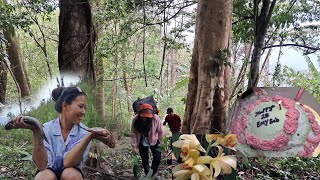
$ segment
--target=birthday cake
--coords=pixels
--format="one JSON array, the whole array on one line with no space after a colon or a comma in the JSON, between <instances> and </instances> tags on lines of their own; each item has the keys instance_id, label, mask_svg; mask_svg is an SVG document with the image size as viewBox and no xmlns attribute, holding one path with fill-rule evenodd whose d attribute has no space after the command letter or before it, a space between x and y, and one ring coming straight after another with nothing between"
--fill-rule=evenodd
<instances>
[{"instance_id":1,"label":"birthday cake","mask_svg":"<svg viewBox=\"0 0 320 180\"><path fill-rule=\"evenodd\" d=\"M230 129L232 133L237 134L238 140L237 150L243 155L249 157L259 156L276 157L290 157L294 156L311 157L318 146L320 142L320 118L316 111L308 106L289 98L276 94L269 94L261 90L254 93L242 103L240 102L236 108Z\"/></svg>"}]
</instances>

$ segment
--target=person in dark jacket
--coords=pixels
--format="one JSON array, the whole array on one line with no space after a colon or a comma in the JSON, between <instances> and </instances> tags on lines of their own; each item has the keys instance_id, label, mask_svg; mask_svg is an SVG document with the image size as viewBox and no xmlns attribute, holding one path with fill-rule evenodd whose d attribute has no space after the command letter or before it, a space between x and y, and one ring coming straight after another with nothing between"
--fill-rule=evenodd
<instances>
[{"instance_id":1,"label":"person in dark jacket","mask_svg":"<svg viewBox=\"0 0 320 180\"><path fill-rule=\"evenodd\" d=\"M173 112L173 108L169 107L167 110L167 114L165 118L165 120L163 124L164 126L165 124L166 126L167 122L170 128L170 132L171 131L173 136L174 134L179 133L180 135L181 121L180 116L179 116Z\"/></svg>"},{"instance_id":2,"label":"person in dark jacket","mask_svg":"<svg viewBox=\"0 0 320 180\"><path fill-rule=\"evenodd\" d=\"M168 123L171 133L172 131L171 144L171 148L173 151L176 159L177 158L178 158L180 153L179 149L175 147L172 147L172 143L178 140L180 135L181 135L180 131L181 125L181 121L180 116L176 114L173 112L173 108L169 107L167 110L167 114L164 121L163 125L166 125Z\"/></svg>"}]
</instances>

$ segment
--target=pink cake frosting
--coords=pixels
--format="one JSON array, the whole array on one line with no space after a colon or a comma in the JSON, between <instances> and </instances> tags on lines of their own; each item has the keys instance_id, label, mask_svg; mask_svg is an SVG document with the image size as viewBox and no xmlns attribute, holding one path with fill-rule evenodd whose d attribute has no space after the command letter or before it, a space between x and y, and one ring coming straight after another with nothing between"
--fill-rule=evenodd
<instances>
[{"instance_id":1,"label":"pink cake frosting","mask_svg":"<svg viewBox=\"0 0 320 180\"><path fill-rule=\"evenodd\" d=\"M238 140L241 144L246 144L256 149L267 150L265 151L274 150L284 150L287 146L291 136L297 132L300 115L299 109L296 109L296 101L278 95L272 96L266 96L266 94L258 93L262 97L256 100L250 105L245 109L244 113L237 117L235 119L231 125L231 129L233 133L237 134ZM285 108L287 110L285 115L286 119L284 123L283 132L276 136L274 139L270 140L264 139L257 136L249 133L246 129L248 126L249 116L257 106L264 102L269 102L272 101L277 103L281 100L281 108ZM320 142L320 126L315 118L313 114L310 110L306 108L300 103L301 106L304 112L306 112L310 125L313 134L311 133L308 135L306 143L304 145L304 149L298 153L299 156L310 157ZM238 110L245 107L240 107Z\"/></svg>"},{"instance_id":2,"label":"pink cake frosting","mask_svg":"<svg viewBox=\"0 0 320 180\"><path fill-rule=\"evenodd\" d=\"M304 150L299 152L298 155L301 156L311 156L314 151L317 147L320 142L320 126L316 120L315 117L311 111L303 106L303 104L300 104L304 110L306 113L307 111L307 116L311 125L311 128L313 132L315 135L310 135L308 136L306 144L304 146Z\"/></svg>"},{"instance_id":3,"label":"pink cake frosting","mask_svg":"<svg viewBox=\"0 0 320 180\"><path fill-rule=\"evenodd\" d=\"M266 96L259 99L252 104L246 109L248 110L247 114L249 114L261 103L271 101L277 102L281 100L282 102L282 106L287 109L286 116L287 117L285 123L284 128L284 132L286 133L282 133L272 140L267 140L263 139L251 134L244 130L247 128L249 115L242 115L239 120L236 120L236 122L241 122L237 124L236 128L233 127L234 132L237 134L243 132L248 144L255 148L265 150L278 150L286 146L287 146L288 142L289 142L289 138L288 133L289 135L294 134L294 133L297 129L298 125L298 120L300 115L299 111L294 108L295 104L291 99L286 98L278 96L271 97L267 96ZM239 140L239 142L242 143L243 139Z\"/></svg>"}]
</instances>

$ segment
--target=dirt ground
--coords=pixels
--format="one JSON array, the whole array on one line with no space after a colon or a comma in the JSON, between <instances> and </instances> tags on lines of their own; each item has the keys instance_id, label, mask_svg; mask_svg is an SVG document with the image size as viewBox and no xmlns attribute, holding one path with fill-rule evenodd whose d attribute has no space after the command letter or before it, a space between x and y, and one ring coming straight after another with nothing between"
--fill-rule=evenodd
<instances>
[{"instance_id":1,"label":"dirt ground","mask_svg":"<svg viewBox=\"0 0 320 180\"><path fill-rule=\"evenodd\" d=\"M86 180L91 180L95 179L99 180L102 179L106 180L111 179L109 180L118 179L125 179L129 180L132 179L136 179L133 174L131 162L132 158L131 147L131 142L130 137L118 136L115 148L110 148L102 143L98 142L93 142L92 145L91 151L90 151L88 160L86 161L86 165L83 169L84 171L84 175ZM157 177L160 179L166 180L171 179L171 170L172 166L167 166L167 159L166 154L162 153L162 158ZM140 165L141 175L144 175L143 169ZM152 158L151 151L150 153L150 167ZM141 166L141 160L140 158L140 163Z\"/></svg>"}]
</instances>

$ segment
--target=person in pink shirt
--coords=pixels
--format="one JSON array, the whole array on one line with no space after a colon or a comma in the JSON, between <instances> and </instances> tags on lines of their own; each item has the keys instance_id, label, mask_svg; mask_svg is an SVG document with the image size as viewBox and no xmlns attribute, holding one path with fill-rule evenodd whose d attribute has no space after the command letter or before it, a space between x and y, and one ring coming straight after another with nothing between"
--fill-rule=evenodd
<instances>
[{"instance_id":1,"label":"person in pink shirt","mask_svg":"<svg viewBox=\"0 0 320 180\"><path fill-rule=\"evenodd\" d=\"M161 157L161 152L157 150L159 144L163 143L163 140L165 133L164 129L159 116L153 113L153 107L146 103L141 104L139 111L138 109L138 114L133 117L131 129L132 136L131 137L132 148L133 154L138 154L139 151L142 160L142 164L145 172L147 175L150 169L149 162L149 150L150 148L152 153L153 159L151 168L153 171L153 175L155 175L158 169L160 163Z\"/></svg>"}]
</instances>

